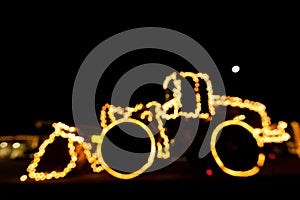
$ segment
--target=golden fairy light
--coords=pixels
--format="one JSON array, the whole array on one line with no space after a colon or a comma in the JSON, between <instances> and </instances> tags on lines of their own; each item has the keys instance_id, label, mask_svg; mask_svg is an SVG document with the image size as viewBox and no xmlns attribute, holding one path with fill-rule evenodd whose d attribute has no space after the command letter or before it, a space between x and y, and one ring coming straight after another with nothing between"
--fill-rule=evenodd
<instances>
[{"instance_id":1,"label":"golden fairy light","mask_svg":"<svg viewBox=\"0 0 300 200\"><path fill-rule=\"evenodd\" d=\"M63 123L59 122L54 124L53 122L54 132L49 135L48 139L45 139L39 147L39 151L35 153L33 159L27 168L28 175L22 175L20 178L21 181L25 181L28 177L37 181L47 180L52 179L56 179L64 177L76 167L76 162L79 154L75 151L76 147L75 148L75 143L81 144L84 150L84 153L94 172L101 172L103 169L98 160L90 151L91 147L90 143L85 143L83 137L75 135L76 127L70 127ZM68 146L69 150L70 160L66 167L60 172L56 171L46 172L39 172L36 170L42 157L46 151L46 147L54 142L57 137L60 137L68 139Z\"/></svg>"},{"instance_id":2,"label":"golden fairy light","mask_svg":"<svg viewBox=\"0 0 300 200\"><path fill-rule=\"evenodd\" d=\"M100 126L104 129L98 134L92 135L92 142L97 144L97 151L91 154L89 146L80 136L75 136L72 132L76 130L76 127L71 128L61 123L54 124L55 130L50 136L40 147L39 151L35 156L33 161L28 167L28 177L37 180L43 180L53 178L62 178L76 166L76 158L77 154L74 150L74 142L82 144L85 148L85 154L95 173L104 170L116 177L122 179L130 179L139 175L152 165L155 156L160 159L166 159L170 157L170 143L175 141L169 139L166 129L163 125L163 120L175 119L179 117L192 118L199 118L211 120L216 112L215 107L220 106L228 106L246 109L258 113L261 119L261 128L253 127L244 120L247 116L243 115L238 115L219 124L213 131L210 144L212 154L218 166L226 173L233 176L251 176L257 174L262 166L264 165L265 157L263 153L259 153L255 166L249 170L237 171L226 167L218 155L216 148L216 139L224 127L234 125L240 126L245 129L252 135L256 142L258 147L263 147L265 143L281 143L290 139L290 135L285 130L288 124L283 121L279 121L275 128L271 123L271 119L267 114L265 105L259 102L255 102L248 99L244 100L238 97L233 97L221 95L214 95L212 85L208 75L204 73L182 72L174 72L166 77L162 85L164 89L167 89L171 82L173 87L172 94L166 94L166 101L162 104L156 101L152 101L145 104L138 104L133 107L123 107L112 105L106 103L102 108L100 112ZM147 162L138 170L129 174L124 174L115 171L106 163L101 151L103 140L107 133L114 127L126 122L132 123L144 129L148 135L151 142L151 149ZM47 145L51 143L57 136L68 138L69 142L69 153L71 157L69 165L61 172L54 172L48 173L36 172L36 168L45 151ZM195 99L196 99L194 112L186 112L182 110L182 105L181 78L193 80L194 85ZM200 91L200 81L204 81L206 85L208 112L201 112L202 105ZM155 141L154 135L141 120L146 120L149 122L156 120L159 133L159 140ZM132 118L133 114L139 114L140 120ZM27 180L23 175L20 180Z\"/></svg>"},{"instance_id":3,"label":"golden fairy light","mask_svg":"<svg viewBox=\"0 0 300 200\"><path fill-rule=\"evenodd\" d=\"M288 151L293 154L296 154L300 159L300 126L298 122L294 121L293 120L290 124L291 126L293 131L294 141L288 141L287 145L288 147Z\"/></svg>"},{"instance_id":4,"label":"golden fairy light","mask_svg":"<svg viewBox=\"0 0 300 200\"><path fill-rule=\"evenodd\" d=\"M155 144L155 140L153 135L150 129L143 123L135 119L129 118L123 118L113 122L109 125L104 128L101 135L100 136L96 135L95 134L92 138L93 141L99 143L98 147L96 151L98 156L99 161L104 169L114 176L121 179L130 179L135 177L141 174L147 169L151 166L154 161L156 149ZM101 148L103 140L106 134L112 128L117 125L121 124L124 123L131 123L136 124L145 130L149 137L151 142L151 148L147 163L145 164L139 169L133 172L126 174L121 173L114 170L106 163L102 155L102 151Z\"/></svg>"},{"instance_id":5,"label":"golden fairy light","mask_svg":"<svg viewBox=\"0 0 300 200\"><path fill-rule=\"evenodd\" d=\"M260 153L258 157L257 164L252 168L248 170L239 171L230 169L225 166L222 161L218 155L216 148L216 143L218 134L220 134L222 129L227 126L233 125L237 125L242 127L246 129L248 132L252 133L256 141L258 147L263 147L264 143L263 142L260 138L259 133L254 130L250 125L240 119L244 119L244 115L240 115L231 120L228 120L224 122L219 124L214 130L211 137L211 151L214 158L218 166L226 173L235 176L251 176L259 172L260 167L262 167L264 163L265 157L264 153Z\"/></svg>"}]
</instances>

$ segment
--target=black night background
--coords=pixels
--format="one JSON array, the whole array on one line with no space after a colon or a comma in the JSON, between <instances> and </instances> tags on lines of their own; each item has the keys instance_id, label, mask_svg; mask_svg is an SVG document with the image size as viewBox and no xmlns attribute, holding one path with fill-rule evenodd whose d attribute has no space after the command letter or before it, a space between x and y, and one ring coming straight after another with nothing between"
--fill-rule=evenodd
<instances>
[{"instance_id":1,"label":"black night background","mask_svg":"<svg viewBox=\"0 0 300 200\"><path fill-rule=\"evenodd\" d=\"M298 39L297 18L293 14L282 16L260 16L255 18L247 17L240 19L233 17L229 19L218 18L210 21L188 19L179 21L163 20L115 21L107 22L103 19L96 19L89 23L79 17L49 16L40 12L39 15L24 15L8 20L2 20L1 52L2 56L1 102L2 124L1 134L9 134L25 132L33 126L35 119L72 122L72 91L77 72L85 58L100 42L122 31L140 27L154 26L168 28L178 31L191 37L204 47L216 64L220 72L224 82L227 95L245 98L264 103L270 116L276 120L299 121L299 105L297 98L299 80L297 71L298 57ZM236 74L230 70L235 65L240 66L240 72ZM137 60L142 58L136 56Z\"/></svg>"},{"instance_id":2,"label":"black night background","mask_svg":"<svg viewBox=\"0 0 300 200\"><path fill-rule=\"evenodd\" d=\"M30 11L13 9L6 13L1 13L1 77L0 81L1 103L1 123L0 136L24 134L44 134L40 131L51 131L52 129L39 130L36 126L37 121L44 122L48 127L51 122L63 122L70 125L74 125L72 110L72 98L73 86L78 70L88 54L101 42L116 34L131 29L143 27L161 27L176 30L190 37L203 46L215 63L223 79L227 95L260 102L266 105L266 110L272 121L277 122L281 120L288 122L296 121L300 123L299 84L299 13L292 7L283 7L279 10L268 10L268 6L264 8L260 7L255 10L248 9L234 9L212 17L215 13L201 16L196 13L190 17L177 15L161 17L141 13L125 19L121 16L115 18L109 17L118 13L110 12L108 16L101 13L78 14L82 11L66 13L64 9L60 10L46 10L38 9ZM122 65L121 61L126 61L126 66L135 66L143 63L154 62L175 65L181 60L175 55L164 54L160 51L150 50L147 55L140 52L132 53L115 65ZM96 105L100 105L107 97L99 95L95 97ZM232 72L232 66L239 66L241 70L237 73ZM125 72L120 69L110 69L114 74ZM111 77L105 77L107 86L111 84ZM111 180L106 179L101 183L105 184ZM100 107L96 107L95 112L100 112ZM272 183L273 179L267 179L267 183ZM291 177L284 177L286 182ZM239 187L239 183L231 187ZM105 94L110 92L103 89ZM113 186L109 185L109 189L113 189ZM91 183L89 186L96 186ZM213 181L209 182L214 185Z\"/></svg>"}]
</instances>

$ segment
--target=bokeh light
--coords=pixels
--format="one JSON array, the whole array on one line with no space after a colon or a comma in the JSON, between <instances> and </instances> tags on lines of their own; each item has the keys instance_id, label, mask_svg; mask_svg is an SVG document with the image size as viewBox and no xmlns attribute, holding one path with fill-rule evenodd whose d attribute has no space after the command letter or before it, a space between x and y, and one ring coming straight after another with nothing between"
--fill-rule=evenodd
<instances>
[{"instance_id":1,"label":"bokeh light","mask_svg":"<svg viewBox=\"0 0 300 200\"><path fill-rule=\"evenodd\" d=\"M235 73L239 72L240 71L240 67L236 65L232 67L232 72Z\"/></svg>"}]
</instances>

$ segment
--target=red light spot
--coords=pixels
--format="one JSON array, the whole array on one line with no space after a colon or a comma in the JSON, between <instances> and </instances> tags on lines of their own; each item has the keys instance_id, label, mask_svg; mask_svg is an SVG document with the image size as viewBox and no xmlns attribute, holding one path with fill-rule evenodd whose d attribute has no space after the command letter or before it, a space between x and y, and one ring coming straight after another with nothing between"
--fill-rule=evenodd
<instances>
[{"instance_id":1,"label":"red light spot","mask_svg":"<svg viewBox=\"0 0 300 200\"><path fill-rule=\"evenodd\" d=\"M270 153L269 152L268 157L273 160L276 158L276 155L272 153Z\"/></svg>"},{"instance_id":2,"label":"red light spot","mask_svg":"<svg viewBox=\"0 0 300 200\"><path fill-rule=\"evenodd\" d=\"M211 169L207 169L206 172L207 175L210 176L214 173L213 172Z\"/></svg>"}]
</instances>

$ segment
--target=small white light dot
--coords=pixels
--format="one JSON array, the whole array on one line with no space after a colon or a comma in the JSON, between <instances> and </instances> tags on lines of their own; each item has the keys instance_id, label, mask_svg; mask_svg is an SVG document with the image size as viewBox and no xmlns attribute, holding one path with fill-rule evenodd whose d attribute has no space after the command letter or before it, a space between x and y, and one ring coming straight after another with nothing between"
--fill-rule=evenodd
<instances>
[{"instance_id":1,"label":"small white light dot","mask_svg":"<svg viewBox=\"0 0 300 200\"><path fill-rule=\"evenodd\" d=\"M240 68L240 67L236 65L232 67L232 72L236 73L239 72Z\"/></svg>"},{"instance_id":2,"label":"small white light dot","mask_svg":"<svg viewBox=\"0 0 300 200\"><path fill-rule=\"evenodd\" d=\"M12 147L16 149L20 147L22 145L18 142L16 142L12 144Z\"/></svg>"},{"instance_id":3,"label":"small white light dot","mask_svg":"<svg viewBox=\"0 0 300 200\"><path fill-rule=\"evenodd\" d=\"M0 145L1 148L4 148L8 146L8 143L6 142L1 142Z\"/></svg>"}]
</instances>

